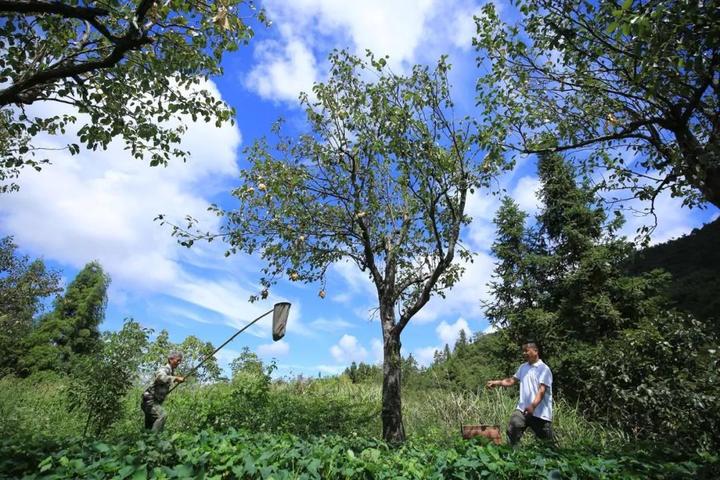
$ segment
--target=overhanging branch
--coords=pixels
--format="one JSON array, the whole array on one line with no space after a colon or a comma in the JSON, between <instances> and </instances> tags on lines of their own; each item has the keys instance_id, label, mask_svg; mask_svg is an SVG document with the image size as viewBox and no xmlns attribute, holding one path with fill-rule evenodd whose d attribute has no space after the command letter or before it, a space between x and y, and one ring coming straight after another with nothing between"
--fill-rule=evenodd
<instances>
[{"instance_id":1,"label":"overhanging branch","mask_svg":"<svg viewBox=\"0 0 720 480\"><path fill-rule=\"evenodd\" d=\"M41 71L25 80L17 83L0 92L0 107L14 103L31 103L35 98L24 98L23 93L39 85L51 83L64 78L68 78L101 69L110 68L120 62L127 52L137 49L143 45L152 43L152 39L144 36L136 39L125 37L119 42L108 56L100 60L73 64L61 64L47 70Z\"/></svg>"},{"instance_id":2,"label":"overhanging branch","mask_svg":"<svg viewBox=\"0 0 720 480\"><path fill-rule=\"evenodd\" d=\"M53 14L60 15L67 18L73 18L90 21L100 17L109 15L109 10L103 8L71 6L60 2L30 1L22 1L0 0L0 13L7 14L11 13L28 14Z\"/></svg>"}]
</instances>

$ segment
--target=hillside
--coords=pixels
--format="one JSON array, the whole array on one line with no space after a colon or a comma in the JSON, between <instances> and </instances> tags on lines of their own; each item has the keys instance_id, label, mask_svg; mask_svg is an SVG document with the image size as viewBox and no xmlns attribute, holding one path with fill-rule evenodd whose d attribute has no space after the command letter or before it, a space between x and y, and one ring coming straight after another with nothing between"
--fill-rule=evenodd
<instances>
[{"instance_id":1,"label":"hillside","mask_svg":"<svg viewBox=\"0 0 720 480\"><path fill-rule=\"evenodd\" d=\"M713 222L693 231L686 236L644 249L638 252L630 268L631 272L636 274L661 268L672 274L671 296L679 308L692 313L699 319L713 321L716 325L720 314L720 271L720 217Z\"/></svg>"}]
</instances>

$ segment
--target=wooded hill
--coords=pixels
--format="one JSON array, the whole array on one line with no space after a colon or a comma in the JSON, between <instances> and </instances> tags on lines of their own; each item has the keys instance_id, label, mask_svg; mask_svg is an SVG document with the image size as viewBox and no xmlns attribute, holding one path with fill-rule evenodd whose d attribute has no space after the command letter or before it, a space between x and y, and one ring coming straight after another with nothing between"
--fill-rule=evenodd
<instances>
[{"instance_id":1,"label":"wooded hill","mask_svg":"<svg viewBox=\"0 0 720 480\"><path fill-rule=\"evenodd\" d=\"M680 238L646 248L637 252L630 266L630 273L637 274L661 268L672 275L670 295L678 309L692 313L697 319L715 325L716 331L720 331L720 323L718 319L720 308L720 247L720 217L714 221Z\"/></svg>"}]
</instances>

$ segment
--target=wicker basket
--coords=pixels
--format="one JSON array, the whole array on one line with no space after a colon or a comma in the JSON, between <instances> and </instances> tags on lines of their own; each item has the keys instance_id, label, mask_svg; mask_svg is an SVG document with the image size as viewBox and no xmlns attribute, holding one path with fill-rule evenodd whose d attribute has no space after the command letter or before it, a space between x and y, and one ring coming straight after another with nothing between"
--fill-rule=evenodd
<instances>
[{"instance_id":1,"label":"wicker basket","mask_svg":"<svg viewBox=\"0 0 720 480\"><path fill-rule=\"evenodd\" d=\"M480 436L486 437L494 443L498 445L502 443L501 431L499 425L488 425L483 424L479 425L461 425L461 434L464 439L468 439Z\"/></svg>"}]
</instances>

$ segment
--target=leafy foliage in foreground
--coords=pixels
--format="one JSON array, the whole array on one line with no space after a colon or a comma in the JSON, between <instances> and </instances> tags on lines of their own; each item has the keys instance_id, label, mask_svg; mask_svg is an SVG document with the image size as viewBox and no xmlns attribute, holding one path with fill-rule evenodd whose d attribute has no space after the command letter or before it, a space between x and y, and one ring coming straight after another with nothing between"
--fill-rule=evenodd
<instances>
[{"instance_id":1,"label":"leafy foliage in foreground","mask_svg":"<svg viewBox=\"0 0 720 480\"><path fill-rule=\"evenodd\" d=\"M36 450L31 453L10 443L0 444L0 474L28 479L103 478L137 479L154 478L239 478L308 479L331 478L355 479L374 478L412 479L481 478L544 478L550 475L566 478L710 478L711 470L718 467L718 457L709 455L676 462L665 451L662 456L642 450L601 455L589 450L549 450L538 448L516 450L473 442L460 442L444 447L410 441L400 448L393 449L382 441L359 438L322 437L304 441L289 435L254 434L232 430L227 433L203 432L196 434L176 434L172 436L150 437L114 445L98 442L74 445L52 452Z\"/></svg>"}]
</instances>

